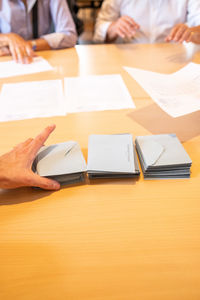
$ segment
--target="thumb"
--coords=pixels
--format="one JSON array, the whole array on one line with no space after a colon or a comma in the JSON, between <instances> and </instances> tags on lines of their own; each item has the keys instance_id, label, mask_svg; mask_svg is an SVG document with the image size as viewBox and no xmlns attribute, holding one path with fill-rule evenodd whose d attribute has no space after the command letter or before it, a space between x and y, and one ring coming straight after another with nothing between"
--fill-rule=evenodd
<instances>
[{"instance_id":1,"label":"thumb","mask_svg":"<svg viewBox=\"0 0 200 300\"><path fill-rule=\"evenodd\" d=\"M39 187L46 190L58 190L60 189L60 185L57 181L43 177L41 177L38 175L33 173L31 176L31 178L29 180L29 185L32 186Z\"/></svg>"}]
</instances>

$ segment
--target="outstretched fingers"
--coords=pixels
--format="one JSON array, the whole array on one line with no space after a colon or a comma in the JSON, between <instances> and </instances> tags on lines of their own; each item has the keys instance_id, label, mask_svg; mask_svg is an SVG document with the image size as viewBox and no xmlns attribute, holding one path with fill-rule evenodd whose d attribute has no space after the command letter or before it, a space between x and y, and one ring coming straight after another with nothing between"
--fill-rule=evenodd
<instances>
[{"instance_id":1,"label":"outstretched fingers","mask_svg":"<svg viewBox=\"0 0 200 300\"><path fill-rule=\"evenodd\" d=\"M44 144L47 139L53 130L55 129L56 125L54 124L52 125L51 125L47 127L34 139L32 141L30 145L30 148L31 156L34 158L39 150Z\"/></svg>"}]
</instances>

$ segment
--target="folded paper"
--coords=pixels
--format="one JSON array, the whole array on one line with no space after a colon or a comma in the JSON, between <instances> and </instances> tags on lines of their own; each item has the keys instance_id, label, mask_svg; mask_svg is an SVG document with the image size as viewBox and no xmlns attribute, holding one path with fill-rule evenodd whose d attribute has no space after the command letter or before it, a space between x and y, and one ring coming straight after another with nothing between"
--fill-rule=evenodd
<instances>
[{"instance_id":1,"label":"folded paper","mask_svg":"<svg viewBox=\"0 0 200 300\"><path fill-rule=\"evenodd\" d=\"M35 172L36 172L41 176L47 177L56 180L62 184L70 184L80 182L84 180L84 174L86 171L86 164L80 148L77 142L73 141L69 141L63 143L47 146L42 147L37 156L33 164Z\"/></svg>"},{"instance_id":2,"label":"folded paper","mask_svg":"<svg viewBox=\"0 0 200 300\"><path fill-rule=\"evenodd\" d=\"M163 135L140 136L136 137L135 143L144 175L144 177L160 178L186 178L190 176L190 169L192 162L190 158L186 152L184 148L178 139L175 134L161 134Z\"/></svg>"}]
</instances>

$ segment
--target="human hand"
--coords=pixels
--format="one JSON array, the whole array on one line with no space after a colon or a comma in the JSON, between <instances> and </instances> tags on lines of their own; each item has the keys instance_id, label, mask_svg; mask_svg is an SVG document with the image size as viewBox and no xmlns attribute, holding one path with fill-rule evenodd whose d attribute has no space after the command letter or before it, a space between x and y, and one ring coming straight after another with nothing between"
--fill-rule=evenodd
<instances>
[{"instance_id":1,"label":"human hand","mask_svg":"<svg viewBox=\"0 0 200 300\"><path fill-rule=\"evenodd\" d=\"M176 24L172 29L169 35L167 36L165 40L166 42L175 41L175 42L182 43L183 41L196 43L200 43L200 27L189 27L185 24Z\"/></svg>"},{"instance_id":2,"label":"human hand","mask_svg":"<svg viewBox=\"0 0 200 300\"><path fill-rule=\"evenodd\" d=\"M139 28L139 26L131 17L127 16L123 16L119 18L117 18L119 19L111 23L108 29L107 34L107 41L111 41L115 40L118 36L122 38L126 38L131 39L135 36L136 32Z\"/></svg>"},{"instance_id":3,"label":"human hand","mask_svg":"<svg viewBox=\"0 0 200 300\"><path fill-rule=\"evenodd\" d=\"M0 56L5 56L10 55L10 52L8 47L6 46L2 46L4 47L0 47Z\"/></svg>"},{"instance_id":4,"label":"human hand","mask_svg":"<svg viewBox=\"0 0 200 300\"><path fill-rule=\"evenodd\" d=\"M60 184L53 180L43 177L41 177L32 171L32 165L37 153L47 139L51 132L55 129L55 125L51 125L46 128L35 138L31 138L13 148L11 151L5 154L0 157L0 188L11 189L26 186L32 186L39 187L43 189L52 190L57 190L60 188Z\"/></svg>"},{"instance_id":5,"label":"human hand","mask_svg":"<svg viewBox=\"0 0 200 300\"><path fill-rule=\"evenodd\" d=\"M21 37L18 35L14 33L4 34L4 42L6 42L9 49L10 53L15 61L19 63L26 64L31 63L35 54L33 50L32 49L31 44L27 41L26 41Z\"/></svg>"}]
</instances>

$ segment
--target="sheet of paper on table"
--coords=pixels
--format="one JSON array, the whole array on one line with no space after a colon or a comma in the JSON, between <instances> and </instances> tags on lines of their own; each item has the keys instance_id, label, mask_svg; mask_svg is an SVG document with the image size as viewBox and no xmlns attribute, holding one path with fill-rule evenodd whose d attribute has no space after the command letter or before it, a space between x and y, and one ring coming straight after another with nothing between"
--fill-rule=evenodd
<instances>
[{"instance_id":1,"label":"sheet of paper on table","mask_svg":"<svg viewBox=\"0 0 200 300\"><path fill-rule=\"evenodd\" d=\"M0 62L0 78L4 78L22 75L37 73L41 72L48 71L52 70L54 68L48 63L49 62L41 57L35 57L33 60L33 62L29 64L23 64L17 63L14 61Z\"/></svg>"},{"instance_id":2,"label":"sheet of paper on table","mask_svg":"<svg viewBox=\"0 0 200 300\"><path fill-rule=\"evenodd\" d=\"M66 113L64 109L64 101L62 84L62 80L48 80L46 81L25 82L10 84L5 84L3 85L0 97L0 121L6 121L26 119L40 117L45 117L65 115Z\"/></svg>"},{"instance_id":3,"label":"sheet of paper on table","mask_svg":"<svg viewBox=\"0 0 200 300\"><path fill-rule=\"evenodd\" d=\"M61 80L52 80L29 82L25 82L10 84L3 84L0 96L0 121L5 121L26 119L40 117L46 117L62 115L69 113L87 111L110 110L118 109L135 108L133 101L120 75L103 75L99 76L95 75L93 76L70 78L65 78L65 98L63 92Z\"/></svg>"},{"instance_id":4,"label":"sheet of paper on table","mask_svg":"<svg viewBox=\"0 0 200 300\"><path fill-rule=\"evenodd\" d=\"M127 88L122 78L118 73L113 75L96 75L76 77L70 77L64 79L64 85L66 101L66 110L71 113L89 111L112 110L135 108L135 106Z\"/></svg>"},{"instance_id":5,"label":"sheet of paper on table","mask_svg":"<svg viewBox=\"0 0 200 300\"><path fill-rule=\"evenodd\" d=\"M178 117L200 110L200 65L193 63L189 63L188 65L176 72L172 74L162 74L129 67L123 67L144 89L159 106L168 114L173 117Z\"/></svg>"}]
</instances>

